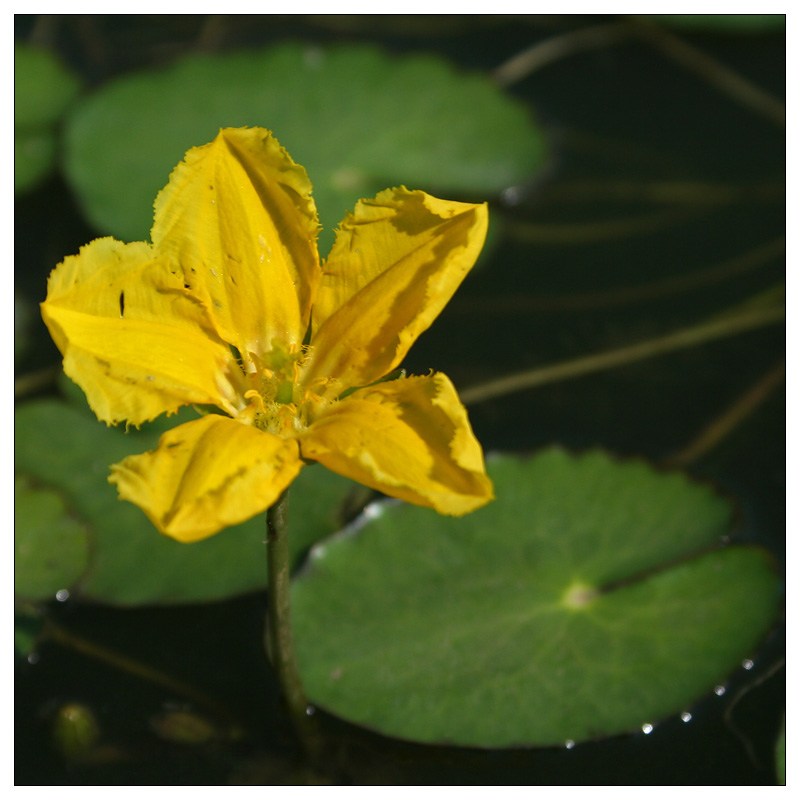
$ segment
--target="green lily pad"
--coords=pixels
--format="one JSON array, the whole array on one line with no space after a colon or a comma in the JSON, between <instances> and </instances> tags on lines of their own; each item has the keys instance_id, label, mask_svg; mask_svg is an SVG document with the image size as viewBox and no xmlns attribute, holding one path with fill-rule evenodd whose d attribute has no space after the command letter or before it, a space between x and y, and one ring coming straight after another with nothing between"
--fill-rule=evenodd
<instances>
[{"instance_id":1,"label":"green lily pad","mask_svg":"<svg viewBox=\"0 0 800 800\"><path fill-rule=\"evenodd\" d=\"M56 145L55 124L78 93L80 86L78 79L53 55L46 50L21 43L14 43L14 93L15 97L14 142L14 192L21 192L32 188L51 171L56 161Z\"/></svg>"},{"instance_id":2,"label":"green lily pad","mask_svg":"<svg viewBox=\"0 0 800 800\"><path fill-rule=\"evenodd\" d=\"M62 493L88 523L91 558L79 578L77 588L81 597L118 605L165 604L211 601L266 587L265 518L258 517L195 544L182 544L159 534L139 508L118 499L116 489L108 483L109 465L129 455L155 448L161 430L192 418L193 412L187 408L175 416L138 430L105 427L84 410L51 400L28 403L15 412L15 468ZM290 514L290 545L295 563L315 540L340 528L347 498L361 487L320 467L304 468L291 489ZM38 549L30 557L43 562L49 558L49 551Z\"/></svg>"},{"instance_id":3,"label":"green lily pad","mask_svg":"<svg viewBox=\"0 0 800 800\"><path fill-rule=\"evenodd\" d=\"M617 462L599 451L576 457L554 448L524 462L507 456L489 461L497 500L460 520L437 516L434 512L398 503L369 507L380 512L362 527L319 544L293 586L294 631L300 670L312 702L337 715L390 736L424 742L486 747L545 746L622 733L682 711L726 678L758 645L776 614L781 590L767 553L756 547L718 546L731 527L731 507L721 496L677 473L659 473L642 462Z\"/></svg>"},{"instance_id":4,"label":"green lily pad","mask_svg":"<svg viewBox=\"0 0 800 800\"><path fill-rule=\"evenodd\" d=\"M78 79L49 51L22 43L14 43L14 121L15 127L30 128L51 125L58 120L78 93L80 86Z\"/></svg>"},{"instance_id":5,"label":"green lily pad","mask_svg":"<svg viewBox=\"0 0 800 800\"><path fill-rule=\"evenodd\" d=\"M386 187L400 184L445 195L488 196L530 176L542 163L545 153L544 135L534 124L526 107L500 90L485 75L460 72L438 57L422 55L395 58L371 46L319 47L288 44L264 50L190 56L161 71L134 74L112 82L80 104L67 122L66 173L91 222L101 231L125 240L146 239L151 228L153 200L188 149L211 141L220 127L261 126L271 130L294 159L308 170L323 227L319 250L324 256L332 242L332 231L359 198L370 197Z\"/></svg>"},{"instance_id":6,"label":"green lily pad","mask_svg":"<svg viewBox=\"0 0 800 800\"><path fill-rule=\"evenodd\" d=\"M28 480L19 476L15 478L14 495L15 524L14 545L14 563L15 597L21 600L34 601L54 598L58 591L71 587L85 570L88 559L88 542L86 527L70 514L61 497L56 492L33 488Z\"/></svg>"}]
</instances>

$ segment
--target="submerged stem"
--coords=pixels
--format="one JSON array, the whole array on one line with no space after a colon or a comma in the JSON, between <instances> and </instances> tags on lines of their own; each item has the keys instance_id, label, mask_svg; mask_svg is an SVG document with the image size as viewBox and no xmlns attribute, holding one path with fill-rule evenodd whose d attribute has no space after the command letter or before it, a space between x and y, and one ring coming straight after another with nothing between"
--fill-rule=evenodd
<instances>
[{"instance_id":1,"label":"submerged stem","mask_svg":"<svg viewBox=\"0 0 800 800\"><path fill-rule=\"evenodd\" d=\"M49 619L44 619L43 635L48 639L141 679L162 687L172 693L179 694L229 722L233 731L240 727L228 708L216 699L205 694L194 687L133 658L79 636L68 630L61 627Z\"/></svg>"},{"instance_id":2,"label":"submerged stem","mask_svg":"<svg viewBox=\"0 0 800 800\"><path fill-rule=\"evenodd\" d=\"M782 321L785 317L785 308L772 306L764 309L758 308L734 315L717 318L709 322L679 330L659 338L645 341L632 345L517 373L463 390L459 393L462 401L467 406L522 390L636 362L730 336Z\"/></svg>"},{"instance_id":3,"label":"submerged stem","mask_svg":"<svg viewBox=\"0 0 800 800\"><path fill-rule=\"evenodd\" d=\"M290 606L290 565L288 541L288 488L267 511L267 562L268 584L268 636L270 656L278 678L293 726L308 756L314 760L319 757L320 743L316 722L308 714L310 707L306 698L297 666L292 636Z\"/></svg>"}]
</instances>

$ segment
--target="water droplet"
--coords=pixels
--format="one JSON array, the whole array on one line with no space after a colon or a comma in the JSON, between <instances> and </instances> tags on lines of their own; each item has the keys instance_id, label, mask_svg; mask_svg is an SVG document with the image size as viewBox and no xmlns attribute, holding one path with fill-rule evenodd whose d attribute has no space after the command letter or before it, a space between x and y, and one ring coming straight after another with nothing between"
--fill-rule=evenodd
<instances>
[{"instance_id":1,"label":"water droplet","mask_svg":"<svg viewBox=\"0 0 800 800\"><path fill-rule=\"evenodd\" d=\"M326 546L322 544L318 544L313 547L312 551L314 558L320 558L324 556L327 550Z\"/></svg>"},{"instance_id":2,"label":"water droplet","mask_svg":"<svg viewBox=\"0 0 800 800\"><path fill-rule=\"evenodd\" d=\"M30 652L27 657L28 664L34 665L38 663L40 659L39 653L34 652Z\"/></svg>"},{"instance_id":3,"label":"water droplet","mask_svg":"<svg viewBox=\"0 0 800 800\"><path fill-rule=\"evenodd\" d=\"M653 725L649 723L646 723L642 725L642 730L645 735L650 734L653 730Z\"/></svg>"},{"instance_id":4,"label":"water droplet","mask_svg":"<svg viewBox=\"0 0 800 800\"><path fill-rule=\"evenodd\" d=\"M575 741L570 739L565 741L565 748L569 750L573 749L575 745Z\"/></svg>"},{"instance_id":5,"label":"water droplet","mask_svg":"<svg viewBox=\"0 0 800 800\"><path fill-rule=\"evenodd\" d=\"M64 589L57 591L55 596L56 600L60 602L64 602L68 600L70 596L68 590Z\"/></svg>"},{"instance_id":6,"label":"water droplet","mask_svg":"<svg viewBox=\"0 0 800 800\"><path fill-rule=\"evenodd\" d=\"M742 663L742 667L746 670L750 670L754 667L754 663L753 661L749 659L745 659Z\"/></svg>"},{"instance_id":7,"label":"water droplet","mask_svg":"<svg viewBox=\"0 0 800 800\"><path fill-rule=\"evenodd\" d=\"M721 696L724 695L726 690L724 686L720 685L719 685L714 688L714 692L717 696Z\"/></svg>"},{"instance_id":8,"label":"water droplet","mask_svg":"<svg viewBox=\"0 0 800 800\"><path fill-rule=\"evenodd\" d=\"M685 723L691 721L692 717L691 713L687 712L683 712L680 716L681 720Z\"/></svg>"},{"instance_id":9,"label":"water droplet","mask_svg":"<svg viewBox=\"0 0 800 800\"><path fill-rule=\"evenodd\" d=\"M306 715L310 717L314 715L316 712L316 708L312 705L308 705L306 708Z\"/></svg>"},{"instance_id":10,"label":"water droplet","mask_svg":"<svg viewBox=\"0 0 800 800\"><path fill-rule=\"evenodd\" d=\"M378 519L383 513L383 507L378 503L372 503L365 508L363 512L364 517L370 520Z\"/></svg>"}]
</instances>

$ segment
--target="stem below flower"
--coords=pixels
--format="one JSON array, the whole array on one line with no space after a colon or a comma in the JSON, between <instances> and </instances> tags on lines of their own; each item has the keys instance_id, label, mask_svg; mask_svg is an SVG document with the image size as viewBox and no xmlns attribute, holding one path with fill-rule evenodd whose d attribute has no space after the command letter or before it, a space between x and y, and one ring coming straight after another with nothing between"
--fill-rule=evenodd
<instances>
[{"instance_id":1,"label":"stem below flower","mask_svg":"<svg viewBox=\"0 0 800 800\"><path fill-rule=\"evenodd\" d=\"M320 742L316 721L309 716L310 707L306 698L297 666L292 636L290 608L290 564L288 542L288 488L267 511L268 628L269 653L280 684L293 726L309 758L317 761L320 753Z\"/></svg>"}]
</instances>

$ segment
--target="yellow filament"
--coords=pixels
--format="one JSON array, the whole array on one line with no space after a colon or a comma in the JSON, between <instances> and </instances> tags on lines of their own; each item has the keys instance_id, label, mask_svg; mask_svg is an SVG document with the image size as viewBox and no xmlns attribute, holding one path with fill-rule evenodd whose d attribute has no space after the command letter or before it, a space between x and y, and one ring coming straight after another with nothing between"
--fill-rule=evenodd
<instances>
[{"instance_id":1,"label":"yellow filament","mask_svg":"<svg viewBox=\"0 0 800 800\"><path fill-rule=\"evenodd\" d=\"M264 403L264 401L260 393L255 389L250 389L244 393L244 398L251 399L255 402L251 404L257 403L260 409L261 414L266 413L266 409Z\"/></svg>"}]
</instances>

